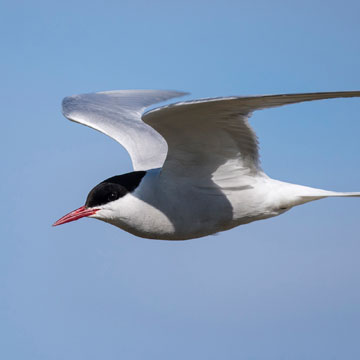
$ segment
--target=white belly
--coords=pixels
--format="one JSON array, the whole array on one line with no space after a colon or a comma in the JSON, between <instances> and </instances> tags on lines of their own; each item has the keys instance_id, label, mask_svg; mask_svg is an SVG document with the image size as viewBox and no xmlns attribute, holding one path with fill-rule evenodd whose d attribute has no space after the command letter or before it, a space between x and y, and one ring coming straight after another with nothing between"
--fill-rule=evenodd
<instances>
[{"instance_id":1,"label":"white belly","mask_svg":"<svg viewBox=\"0 0 360 360\"><path fill-rule=\"evenodd\" d=\"M121 207L117 217L106 221L127 231L137 236L147 238L173 240L183 240L201 237L232 228L239 225L277 215L278 213L267 209L266 198L266 191L259 192L255 185L229 190L221 190L217 187L195 186L186 186L180 183L177 187L173 182L169 185L156 182L157 178L149 176L137 191L121 199Z\"/></svg>"}]
</instances>

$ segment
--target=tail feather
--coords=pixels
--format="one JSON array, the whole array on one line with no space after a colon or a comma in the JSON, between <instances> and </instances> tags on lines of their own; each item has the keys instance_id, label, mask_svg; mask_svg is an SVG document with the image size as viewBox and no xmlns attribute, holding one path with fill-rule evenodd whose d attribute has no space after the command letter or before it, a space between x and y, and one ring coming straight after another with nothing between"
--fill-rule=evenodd
<instances>
[{"instance_id":1,"label":"tail feather","mask_svg":"<svg viewBox=\"0 0 360 360\"><path fill-rule=\"evenodd\" d=\"M333 191L319 190L319 194L315 194L304 195L300 196L303 198L307 198L320 199L328 197L360 197L360 192L339 192Z\"/></svg>"},{"instance_id":2,"label":"tail feather","mask_svg":"<svg viewBox=\"0 0 360 360\"><path fill-rule=\"evenodd\" d=\"M301 195L300 197L307 201L309 201L330 197L360 197L360 192L339 192L329 191L318 189L310 189L314 191L313 192L308 194Z\"/></svg>"},{"instance_id":3,"label":"tail feather","mask_svg":"<svg viewBox=\"0 0 360 360\"><path fill-rule=\"evenodd\" d=\"M333 195L330 196L339 197L360 197L360 192L340 192L342 193L337 193Z\"/></svg>"},{"instance_id":4,"label":"tail feather","mask_svg":"<svg viewBox=\"0 0 360 360\"><path fill-rule=\"evenodd\" d=\"M283 194L285 195L282 202L288 205L293 206L300 205L312 201L329 197L360 197L360 192L340 192L324 190L305 186L292 184L287 183L283 188L284 190Z\"/></svg>"}]
</instances>

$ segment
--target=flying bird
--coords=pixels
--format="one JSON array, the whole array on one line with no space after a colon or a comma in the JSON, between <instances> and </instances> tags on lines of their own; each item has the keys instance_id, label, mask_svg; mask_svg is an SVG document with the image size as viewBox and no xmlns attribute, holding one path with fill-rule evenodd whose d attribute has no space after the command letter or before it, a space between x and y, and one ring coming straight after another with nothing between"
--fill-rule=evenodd
<instances>
[{"instance_id":1,"label":"flying bird","mask_svg":"<svg viewBox=\"0 0 360 360\"><path fill-rule=\"evenodd\" d=\"M336 98L360 97L360 91L307 93L257 96L212 98L180 102L143 112L150 105L187 94L181 92L149 90L121 90L71 96L63 99L63 113L68 119L93 128L113 138L128 151L134 168L133 172L108 178L97 185L89 192L84 206L67 214L52 225L56 226L85 217L95 218L107 222L139 237L168 240L183 240L201 237L227 230L240 225L282 214L295 206L327 197L360 197L360 192L335 192L279 181L268 177L260 167L258 141L255 133L249 124L248 119L254 111L308 101Z\"/></svg>"}]
</instances>

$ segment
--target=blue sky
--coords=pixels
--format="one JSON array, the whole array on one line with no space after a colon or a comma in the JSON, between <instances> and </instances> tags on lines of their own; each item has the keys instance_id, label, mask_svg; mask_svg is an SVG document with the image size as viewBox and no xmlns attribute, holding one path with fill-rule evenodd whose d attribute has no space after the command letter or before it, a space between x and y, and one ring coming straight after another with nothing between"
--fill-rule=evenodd
<instances>
[{"instance_id":1,"label":"blue sky","mask_svg":"<svg viewBox=\"0 0 360 360\"><path fill-rule=\"evenodd\" d=\"M111 176L132 171L128 154L111 139L90 129L67 121L60 113L61 98L72 94L115 89L173 89L191 92L187 99L218 96L360 89L359 2L355 1L190 1L63 1L15 1L2 3L0 17L2 38L0 108L3 127L0 145L2 157L0 283L0 356L5 359L222 359L358 359L360 355L358 336L360 330L359 199L329 199L304 205L276 218L239 227L225 233L196 240L176 243L140 239L99 221L87 219L55 228L50 225L65 213L82 205L89 190L100 181ZM359 98L308 103L254 113L251 123L259 135L263 168L273 178L332 190L360 191L360 103Z\"/></svg>"}]
</instances>

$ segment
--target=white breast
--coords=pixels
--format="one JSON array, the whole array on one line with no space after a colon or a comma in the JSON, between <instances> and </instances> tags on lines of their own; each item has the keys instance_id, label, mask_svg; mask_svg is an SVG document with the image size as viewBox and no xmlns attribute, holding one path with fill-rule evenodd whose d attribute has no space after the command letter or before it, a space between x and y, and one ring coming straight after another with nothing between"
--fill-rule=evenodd
<instances>
[{"instance_id":1,"label":"white breast","mask_svg":"<svg viewBox=\"0 0 360 360\"><path fill-rule=\"evenodd\" d=\"M190 185L181 179L177 182L170 179L164 180L159 174L161 170L157 169L147 173L136 190L109 205L109 213L101 219L140 237L175 240L182 239L188 239L207 235L227 229L233 218L233 210L231 204L221 191L213 186L207 188L206 183L201 187ZM113 217L109 216L111 211Z\"/></svg>"}]
</instances>

